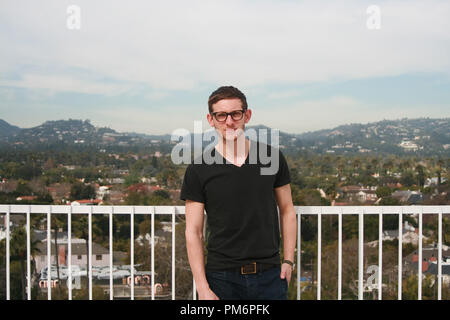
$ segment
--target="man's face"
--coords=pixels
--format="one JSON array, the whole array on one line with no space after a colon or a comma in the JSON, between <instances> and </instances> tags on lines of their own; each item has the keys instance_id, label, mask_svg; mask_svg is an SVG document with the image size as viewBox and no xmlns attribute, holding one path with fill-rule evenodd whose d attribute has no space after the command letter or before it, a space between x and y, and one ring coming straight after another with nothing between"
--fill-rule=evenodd
<instances>
[{"instance_id":1,"label":"man's face","mask_svg":"<svg viewBox=\"0 0 450 320\"><path fill-rule=\"evenodd\" d=\"M222 122L217 120L212 114L208 114L207 117L209 124L214 127L221 137L227 140L235 140L244 132L245 128L245 124L250 120L251 116L251 110L247 109L243 115L242 119L238 120L234 120L231 115L227 116L225 121ZM239 111L243 110L241 100L237 98L233 98L231 99L223 99L212 105L213 113L223 112L230 113L234 111Z\"/></svg>"}]
</instances>

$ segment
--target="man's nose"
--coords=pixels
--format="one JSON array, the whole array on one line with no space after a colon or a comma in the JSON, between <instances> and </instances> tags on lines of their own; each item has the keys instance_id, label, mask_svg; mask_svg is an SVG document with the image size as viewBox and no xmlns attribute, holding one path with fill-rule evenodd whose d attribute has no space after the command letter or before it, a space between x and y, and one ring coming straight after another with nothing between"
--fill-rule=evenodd
<instances>
[{"instance_id":1,"label":"man's nose","mask_svg":"<svg viewBox=\"0 0 450 320\"><path fill-rule=\"evenodd\" d=\"M226 123L230 125L233 124L234 120L232 118L231 114L228 114L226 119Z\"/></svg>"}]
</instances>

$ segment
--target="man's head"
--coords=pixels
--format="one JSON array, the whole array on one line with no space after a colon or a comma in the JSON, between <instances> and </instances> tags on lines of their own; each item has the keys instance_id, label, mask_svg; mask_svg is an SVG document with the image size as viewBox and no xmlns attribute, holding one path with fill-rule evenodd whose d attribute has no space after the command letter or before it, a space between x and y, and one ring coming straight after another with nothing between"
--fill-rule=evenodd
<instances>
[{"instance_id":1,"label":"man's head","mask_svg":"<svg viewBox=\"0 0 450 320\"><path fill-rule=\"evenodd\" d=\"M215 90L210 96L208 100L209 113L210 113L214 112L213 107L214 104L221 100L226 99L231 99L236 98L240 100L241 100L242 106L242 107L245 111L248 107L245 95L238 89L232 86L222 86Z\"/></svg>"},{"instance_id":2,"label":"man's head","mask_svg":"<svg viewBox=\"0 0 450 320\"><path fill-rule=\"evenodd\" d=\"M245 131L245 124L251 119L251 111L248 107L245 95L237 88L230 86L222 86L213 92L208 99L208 104L209 112L207 116L208 121L212 127L214 127L222 137L228 140L234 140Z\"/></svg>"}]
</instances>

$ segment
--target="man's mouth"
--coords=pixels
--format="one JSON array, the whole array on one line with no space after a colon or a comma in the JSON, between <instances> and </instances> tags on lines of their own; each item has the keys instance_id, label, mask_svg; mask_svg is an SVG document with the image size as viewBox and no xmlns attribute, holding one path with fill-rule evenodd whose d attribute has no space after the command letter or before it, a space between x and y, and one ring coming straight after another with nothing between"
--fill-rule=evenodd
<instances>
[{"instance_id":1,"label":"man's mouth","mask_svg":"<svg viewBox=\"0 0 450 320\"><path fill-rule=\"evenodd\" d=\"M224 133L223 134L225 139L231 139L233 140L237 138L242 135L243 130L239 128L226 128Z\"/></svg>"}]
</instances>

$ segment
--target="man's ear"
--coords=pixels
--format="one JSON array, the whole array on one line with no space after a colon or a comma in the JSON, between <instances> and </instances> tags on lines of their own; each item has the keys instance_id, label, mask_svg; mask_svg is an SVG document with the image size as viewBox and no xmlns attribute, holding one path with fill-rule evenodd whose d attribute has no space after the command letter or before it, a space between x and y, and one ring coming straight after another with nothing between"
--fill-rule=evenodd
<instances>
[{"instance_id":1,"label":"man's ear","mask_svg":"<svg viewBox=\"0 0 450 320\"><path fill-rule=\"evenodd\" d=\"M215 127L214 124L213 117L209 112L207 115L207 120L209 123L211 127Z\"/></svg>"},{"instance_id":2,"label":"man's ear","mask_svg":"<svg viewBox=\"0 0 450 320\"><path fill-rule=\"evenodd\" d=\"M245 113L245 123L248 123L251 118L252 113L251 109L247 109Z\"/></svg>"}]
</instances>

